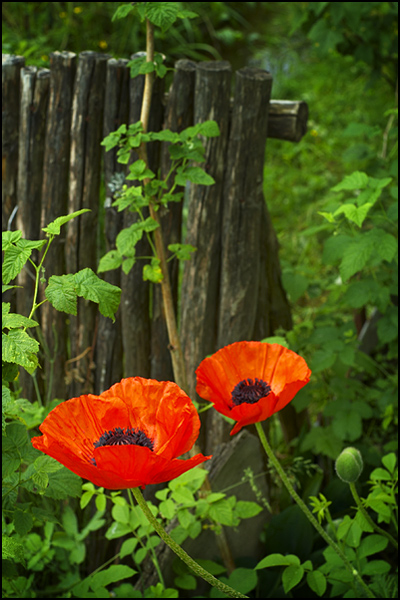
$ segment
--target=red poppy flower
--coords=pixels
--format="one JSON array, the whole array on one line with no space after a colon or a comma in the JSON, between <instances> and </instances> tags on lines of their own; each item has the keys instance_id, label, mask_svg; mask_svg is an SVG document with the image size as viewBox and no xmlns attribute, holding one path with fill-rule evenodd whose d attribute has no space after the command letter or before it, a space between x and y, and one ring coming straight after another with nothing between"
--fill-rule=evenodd
<instances>
[{"instance_id":1,"label":"red poppy flower","mask_svg":"<svg viewBox=\"0 0 400 600\"><path fill-rule=\"evenodd\" d=\"M243 341L226 346L202 361L196 371L197 379L196 390L200 397L213 402L215 409L222 414L237 421L230 435L236 434L243 427L266 419L286 406L300 389L308 383L311 373L304 359L284 346L259 342L249 342Z\"/></svg>"},{"instance_id":2,"label":"red poppy flower","mask_svg":"<svg viewBox=\"0 0 400 600\"><path fill-rule=\"evenodd\" d=\"M198 436L200 425L200 419L190 399L175 383L152 380L136 377L124 379L100 395L86 395L63 402L50 412L40 427L43 436L31 438L33 446L54 458L73 472L97 485L110 489L125 489L169 481L210 458L199 454L187 460L177 458L191 449Z\"/></svg>"}]
</instances>

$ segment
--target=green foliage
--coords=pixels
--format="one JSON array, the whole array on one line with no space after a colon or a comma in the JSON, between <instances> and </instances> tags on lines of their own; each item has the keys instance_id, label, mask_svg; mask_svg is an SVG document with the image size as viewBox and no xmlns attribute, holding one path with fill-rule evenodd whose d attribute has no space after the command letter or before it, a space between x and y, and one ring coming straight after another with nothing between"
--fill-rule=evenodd
<instances>
[{"instance_id":1,"label":"green foliage","mask_svg":"<svg viewBox=\"0 0 400 600\"><path fill-rule=\"evenodd\" d=\"M158 179L143 159L138 159L129 165L129 173L125 179L140 184L129 186L124 183L114 195L115 199L112 205L120 211L127 210L137 213L138 218L135 223L119 232L116 239L116 248L105 254L100 260L98 271L103 272L122 267L125 274L129 273L139 257L136 256L136 246L145 234L154 254L143 268L143 279L156 283L161 282L163 277L159 259L156 255L154 244L149 234L160 226L154 218L143 216L143 208L150 206L156 211L161 206L167 207L169 202L177 202L182 200L183 196L182 188L189 182L199 185L213 185L214 179L198 166L192 166L191 161L204 162L204 146L199 136L209 138L219 136L218 124L213 121L207 121L185 129L180 133L164 130L157 132L144 132L141 122L127 126L122 124L116 131L109 134L102 142L107 151L117 147L117 161L127 165L131 156L131 150L149 142L168 142L171 164L169 172L163 180ZM172 244L168 247L172 254L169 260L175 256L179 260L188 260L196 248L187 244Z\"/></svg>"},{"instance_id":2,"label":"green foliage","mask_svg":"<svg viewBox=\"0 0 400 600\"><path fill-rule=\"evenodd\" d=\"M105 524L102 513L96 513L81 529L76 514L69 503L81 495L81 479L56 461L34 449L30 441L30 430L41 422L45 415L45 408L38 402L32 402L19 398L14 383L18 375L18 365L32 375L38 367L39 342L30 335L30 329L40 325L32 317L40 305L48 301L57 309L75 315L77 295L98 303L101 313L113 319L119 303L120 289L101 280L88 268L74 274L50 277L47 285L42 275L45 259L52 242L66 223L88 211L84 210L58 218L43 229L48 239L37 241L23 240L21 231L3 232L3 281L7 284L16 278L28 261L35 271L35 287L32 309L28 317L10 312L10 303L2 302L2 361L3 367L2 390L2 418L3 440L2 450L3 524L3 558L4 564L3 591L6 597L22 594L34 598L40 585L35 575L49 568L55 559L61 569L56 579L63 590L79 577L77 566L85 561L86 551L85 538ZM87 584L96 590L107 584L97 578ZM45 299L37 303L39 285L44 287ZM39 252L38 265L31 258L33 249ZM15 584L19 564L23 564L26 570L22 571ZM15 286L4 285L4 290ZM68 584L59 582L70 579ZM124 576L118 572L118 580Z\"/></svg>"}]
</instances>

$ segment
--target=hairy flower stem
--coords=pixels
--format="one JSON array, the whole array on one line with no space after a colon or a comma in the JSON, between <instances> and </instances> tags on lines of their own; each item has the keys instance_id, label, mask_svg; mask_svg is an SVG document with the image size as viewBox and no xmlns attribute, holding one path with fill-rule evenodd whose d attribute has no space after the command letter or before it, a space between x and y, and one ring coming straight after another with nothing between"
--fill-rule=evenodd
<instances>
[{"instance_id":1,"label":"hairy flower stem","mask_svg":"<svg viewBox=\"0 0 400 600\"><path fill-rule=\"evenodd\" d=\"M164 529L154 516L148 506L139 488L132 488L132 493L146 517L157 533L160 537L183 562L198 576L202 578L211 585L216 588L221 592L232 598L249 598L217 579L202 567L185 552L172 538Z\"/></svg>"},{"instance_id":2,"label":"hairy flower stem","mask_svg":"<svg viewBox=\"0 0 400 600\"><path fill-rule=\"evenodd\" d=\"M377 533L386 537L395 548L398 549L398 543L389 533L378 526L372 519L364 507L356 489L355 483L349 483L350 489L357 506L366 520Z\"/></svg>"},{"instance_id":3,"label":"hairy flower stem","mask_svg":"<svg viewBox=\"0 0 400 600\"><path fill-rule=\"evenodd\" d=\"M301 509L307 518L315 528L327 544L337 553L344 563L346 568L352 575L356 581L363 589L369 598L374 598L376 597L362 579L358 572L351 564L341 549L332 539L321 526L312 514L306 505L294 489L287 476L273 452L269 444L261 423L257 422L255 425L260 438L261 443L270 461L278 473L283 483L292 497Z\"/></svg>"}]
</instances>

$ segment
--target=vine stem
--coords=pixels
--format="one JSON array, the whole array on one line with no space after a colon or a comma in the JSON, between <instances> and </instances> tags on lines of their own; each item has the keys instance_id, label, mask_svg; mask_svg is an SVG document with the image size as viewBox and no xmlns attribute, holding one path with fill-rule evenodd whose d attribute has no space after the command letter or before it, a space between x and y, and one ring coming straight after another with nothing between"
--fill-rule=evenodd
<instances>
[{"instance_id":1,"label":"vine stem","mask_svg":"<svg viewBox=\"0 0 400 600\"><path fill-rule=\"evenodd\" d=\"M202 567L183 550L164 529L154 516L151 511L139 488L132 488L131 491L141 509L152 526L160 537L171 549L196 575L201 577L208 583L229 597L234 598L249 598L217 579Z\"/></svg>"},{"instance_id":2,"label":"vine stem","mask_svg":"<svg viewBox=\"0 0 400 600\"><path fill-rule=\"evenodd\" d=\"M363 505L361 500L356 489L355 483L351 482L353 483L349 483L350 490L357 505L362 514L367 521L373 528L377 532L381 535L385 536L391 543L398 550L398 542L392 537L390 533L387 532L378 526L372 519Z\"/></svg>"},{"instance_id":3,"label":"vine stem","mask_svg":"<svg viewBox=\"0 0 400 600\"><path fill-rule=\"evenodd\" d=\"M151 217L157 222L158 226L153 232L156 255L160 262L160 267L162 274L161 287L164 309L169 341L169 346L175 382L183 390L189 394L189 390L186 367L178 330L174 304L161 225L159 214L150 202L149 208ZM146 73L141 113L141 122L145 132L147 131L149 120L152 92L154 80L154 72ZM223 529L216 537L221 556L228 573L232 572L235 568L234 560ZM154 25L147 19L146 24L146 62L154 62ZM149 167L146 143L142 143L138 149L139 158ZM207 476L202 486L202 491L209 492L211 487ZM195 443L190 452L191 457L200 452ZM150 180L144 180L145 186Z\"/></svg>"},{"instance_id":4,"label":"vine stem","mask_svg":"<svg viewBox=\"0 0 400 600\"><path fill-rule=\"evenodd\" d=\"M376 597L362 579L357 570L351 564L341 549L332 539L321 526L312 514L306 505L294 489L282 467L272 451L264 431L261 423L257 422L255 425L262 445L270 461L278 473L283 483L292 497L301 509L307 518L325 541L339 556L342 560L346 568L352 575L355 580L363 589L369 598L374 598Z\"/></svg>"}]
</instances>

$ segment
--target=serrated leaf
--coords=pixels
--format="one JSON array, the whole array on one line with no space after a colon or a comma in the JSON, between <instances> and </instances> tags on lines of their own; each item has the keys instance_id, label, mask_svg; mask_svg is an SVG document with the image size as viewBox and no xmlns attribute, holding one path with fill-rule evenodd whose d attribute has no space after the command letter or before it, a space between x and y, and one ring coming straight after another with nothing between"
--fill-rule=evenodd
<instances>
[{"instance_id":1,"label":"serrated leaf","mask_svg":"<svg viewBox=\"0 0 400 600\"><path fill-rule=\"evenodd\" d=\"M355 274L363 269L367 263L371 255L374 248L373 244L368 241L365 234L354 240L346 249L340 265L340 273L343 281L346 281Z\"/></svg>"},{"instance_id":2,"label":"serrated leaf","mask_svg":"<svg viewBox=\"0 0 400 600\"><path fill-rule=\"evenodd\" d=\"M71 496L74 497L81 497L82 483L81 478L64 467L56 472L51 473L48 475L49 479L49 484L45 491L45 496L57 500L63 500Z\"/></svg>"},{"instance_id":3,"label":"serrated leaf","mask_svg":"<svg viewBox=\"0 0 400 600\"><path fill-rule=\"evenodd\" d=\"M357 208L354 204L345 204L340 207L335 211L334 216L335 217L343 213L349 221L353 222L361 228L364 221L370 209L372 208L373 204L368 202Z\"/></svg>"},{"instance_id":4,"label":"serrated leaf","mask_svg":"<svg viewBox=\"0 0 400 600\"><path fill-rule=\"evenodd\" d=\"M259 514L264 509L255 502L247 501L238 501L235 507L235 510L239 517L243 519L253 517Z\"/></svg>"},{"instance_id":5,"label":"serrated leaf","mask_svg":"<svg viewBox=\"0 0 400 600\"><path fill-rule=\"evenodd\" d=\"M2 251L6 251L9 247L16 243L22 236L22 231L18 230L16 231L3 231L2 234Z\"/></svg>"},{"instance_id":6,"label":"serrated leaf","mask_svg":"<svg viewBox=\"0 0 400 600\"><path fill-rule=\"evenodd\" d=\"M209 138L212 137L218 137L220 134L220 130L218 125L216 121L212 120L208 120L203 122L199 124L199 128L198 132L199 134Z\"/></svg>"},{"instance_id":7,"label":"serrated leaf","mask_svg":"<svg viewBox=\"0 0 400 600\"><path fill-rule=\"evenodd\" d=\"M213 185L216 181L200 167L180 167L177 171L175 178L177 185L185 186L187 181L200 185Z\"/></svg>"},{"instance_id":8,"label":"serrated leaf","mask_svg":"<svg viewBox=\"0 0 400 600\"><path fill-rule=\"evenodd\" d=\"M162 281L163 277L162 271L159 265L159 264L149 264L144 266L143 271L143 279L144 281L148 280L154 283L159 283Z\"/></svg>"},{"instance_id":9,"label":"serrated leaf","mask_svg":"<svg viewBox=\"0 0 400 600\"><path fill-rule=\"evenodd\" d=\"M158 27L164 32L175 22L178 17L180 10L179 4L174 2L146 2L145 14L149 21Z\"/></svg>"},{"instance_id":10,"label":"serrated leaf","mask_svg":"<svg viewBox=\"0 0 400 600\"><path fill-rule=\"evenodd\" d=\"M353 190L364 189L368 185L369 179L368 175L363 172L356 171L351 174L346 176L339 184L332 188L332 191Z\"/></svg>"},{"instance_id":11,"label":"serrated leaf","mask_svg":"<svg viewBox=\"0 0 400 600\"><path fill-rule=\"evenodd\" d=\"M68 274L59 276L54 275L49 278L48 284L45 290L45 295L47 299L54 308L59 311L74 315L77 315L77 295L75 287L74 274Z\"/></svg>"},{"instance_id":12,"label":"serrated leaf","mask_svg":"<svg viewBox=\"0 0 400 600\"><path fill-rule=\"evenodd\" d=\"M76 290L77 295L99 304L99 310L103 316L108 317L115 321L115 313L119 306L121 294L121 289L101 279L90 269L87 268L80 271L74 275Z\"/></svg>"},{"instance_id":13,"label":"serrated leaf","mask_svg":"<svg viewBox=\"0 0 400 600\"><path fill-rule=\"evenodd\" d=\"M72 213L68 215L58 217L52 222L42 229L45 232L50 235L60 235L61 226L65 224L76 217L87 212L90 212L90 209L82 209Z\"/></svg>"},{"instance_id":14,"label":"serrated leaf","mask_svg":"<svg viewBox=\"0 0 400 600\"><path fill-rule=\"evenodd\" d=\"M4 253L2 269L2 275L3 281L6 285L17 276L22 270L25 264L30 257L32 250L28 247L18 247L11 244Z\"/></svg>"},{"instance_id":15,"label":"serrated leaf","mask_svg":"<svg viewBox=\"0 0 400 600\"><path fill-rule=\"evenodd\" d=\"M33 525L33 518L30 512L22 510L18 508L13 512L13 520L15 528L16 533L22 536L24 536L32 529Z\"/></svg>"},{"instance_id":16,"label":"serrated leaf","mask_svg":"<svg viewBox=\"0 0 400 600\"><path fill-rule=\"evenodd\" d=\"M13 538L9 537L5 535L2 535L2 558L8 560L16 561L25 564L25 550L23 544L19 543Z\"/></svg>"},{"instance_id":17,"label":"serrated leaf","mask_svg":"<svg viewBox=\"0 0 400 600\"><path fill-rule=\"evenodd\" d=\"M15 363L25 368L30 374L38 367L38 360L36 355L39 350L39 343L28 335L25 331L18 329L14 329L5 334L2 335L2 361L10 363Z\"/></svg>"},{"instance_id":18,"label":"serrated leaf","mask_svg":"<svg viewBox=\"0 0 400 600\"><path fill-rule=\"evenodd\" d=\"M6 328L11 329L11 328L28 327L34 327L40 325L35 321L16 313L9 313L10 307L10 303L2 303L2 329Z\"/></svg>"}]
</instances>

